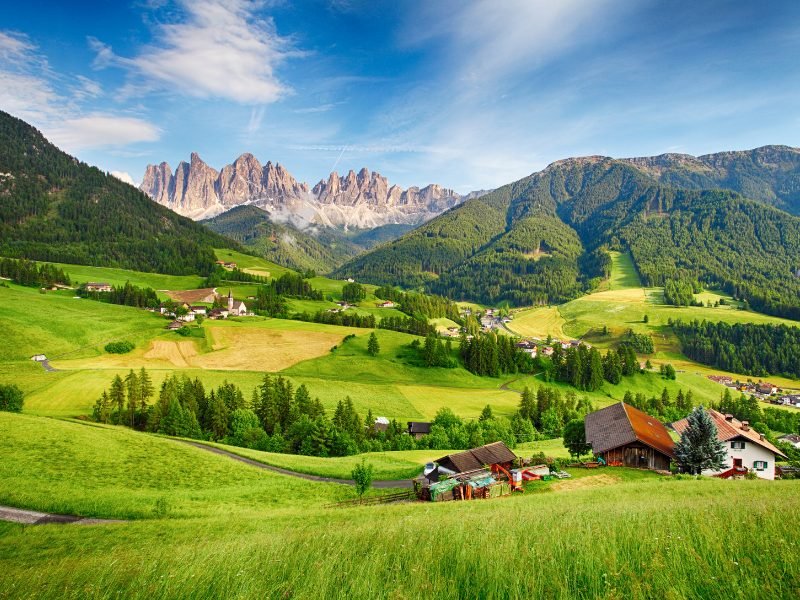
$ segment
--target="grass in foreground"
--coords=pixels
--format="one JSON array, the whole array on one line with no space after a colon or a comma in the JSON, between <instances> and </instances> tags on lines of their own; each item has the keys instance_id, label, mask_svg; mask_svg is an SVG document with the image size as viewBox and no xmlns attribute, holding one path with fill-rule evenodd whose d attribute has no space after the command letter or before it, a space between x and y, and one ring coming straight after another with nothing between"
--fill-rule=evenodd
<instances>
[{"instance_id":1,"label":"grass in foreground","mask_svg":"<svg viewBox=\"0 0 800 600\"><path fill-rule=\"evenodd\" d=\"M25 429L25 435L13 439L12 452L5 441L0 489L5 503L12 493L24 493L33 508L89 506L94 495L120 509L94 514L119 517L129 511L152 518L118 525L26 527L0 523L0 596L7 598L219 598L223 597L298 598L512 598L792 598L800 585L800 562L793 536L800 523L800 482L673 480L623 468L584 473L572 480L531 487L527 493L501 499L463 503L415 503L346 509L323 508L336 486L293 482L165 440L139 435L154 447L129 446L135 433L118 443L118 431L23 417L2 417ZM149 506L161 496L181 513L158 518ZM67 445L54 455L46 446L64 436L86 447L78 455ZM65 428L82 428L81 440Z\"/></svg>"}]
</instances>

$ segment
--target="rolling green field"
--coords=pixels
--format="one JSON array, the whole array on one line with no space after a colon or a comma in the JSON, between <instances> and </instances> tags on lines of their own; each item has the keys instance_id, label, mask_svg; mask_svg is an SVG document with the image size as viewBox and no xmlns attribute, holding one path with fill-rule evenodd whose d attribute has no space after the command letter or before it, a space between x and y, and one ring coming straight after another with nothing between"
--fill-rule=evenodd
<instances>
[{"instance_id":1,"label":"rolling green field","mask_svg":"<svg viewBox=\"0 0 800 600\"><path fill-rule=\"evenodd\" d=\"M204 279L198 276L192 275L183 276L141 272L124 269L57 263L52 263L63 270L71 278L73 287L80 283L93 282L104 282L117 286L123 285L127 282L140 287L150 287L157 291L194 289L202 287Z\"/></svg>"},{"instance_id":2,"label":"rolling green field","mask_svg":"<svg viewBox=\"0 0 800 600\"><path fill-rule=\"evenodd\" d=\"M531 484L526 492L506 498L466 503L408 503L350 508L325 508L333 501L353 496L351 488L308 482L266 472L169 440L139 433L41 418L0 414L0 502L28 508L133 520L120 524L27 526L0 523L0 598L218 598L222 597L299 598L496 598L519 597L576 598L789 598L800 587L800 561L792 535L800 524L799 481L677 480L625 469L575 470L573 480Z\"/></svg>"}]
</instances>

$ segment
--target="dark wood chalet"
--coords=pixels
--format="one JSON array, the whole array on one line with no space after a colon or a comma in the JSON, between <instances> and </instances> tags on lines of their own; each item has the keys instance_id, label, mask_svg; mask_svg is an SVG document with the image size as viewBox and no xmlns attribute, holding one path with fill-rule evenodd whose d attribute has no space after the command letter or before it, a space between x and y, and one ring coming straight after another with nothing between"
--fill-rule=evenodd
<instances>
[{"instance_id":1,"label":"dark wood chalet","mask_svg":"<svg viewBox=\"0 0 800 600\"><path fill-rule=\"evenodd\" d=\"M620 402L590 414L585 419L586 442L591 445L593 453L608 464L655 470L668 470L671 462L674 458L674 443L665 426L657 419L627 404Z\"/></svg>"}]
</instances>

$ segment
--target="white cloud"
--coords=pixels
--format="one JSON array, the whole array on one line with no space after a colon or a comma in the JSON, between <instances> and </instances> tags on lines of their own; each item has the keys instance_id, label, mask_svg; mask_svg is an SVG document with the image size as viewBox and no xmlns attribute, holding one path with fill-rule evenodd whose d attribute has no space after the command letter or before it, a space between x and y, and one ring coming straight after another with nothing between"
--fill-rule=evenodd
<instances>
[{"instance_id":1,"label":"white cloud","mask_svg":"<svg viewBox=\"0 0 800 600\"><path fill-rule=\"evenodd\" d=\"M136 187L136 184L131 176L128 172L118 171L111 171L110 174L118 179L135 187Z\"/></svg>"},{"instance_id":2,"label":"white cloud","mask_svg":"<svg viewBox=\"0 0 800 600\"><path fill-rule=\"evenodd\" d=\"M90 148L101 148L115 146L124 146L139 142L147 142L159 140L160 130L148 122L138 118L99 114L94 114L65 120L61 123L50 127L49 134L53 142L70 152Z\"/></svg>"},{"instance_id":3,"label":"white cloud","mask_svg":"<svg viewBox=\"0 0 800 600\"><path fill-rule=\"evenodd\" d=\"M138 90L158 89L204 98L221 98L244 104L261 104L274 102L289 93L289 89L275 76L275 68L290 56L299 56L298 52L293 51L289 39L278 36L271 19L259 18L255 11L261 4L245 0L181 0L185 21L159 24L154 33L155 42L143 47L136 56L128 58L115 55L110 47L95 39L90 39L90 44L97 54L94 64L97 69L113 65L127 69L134 79L127 88L128 94Z\"/></svg>"},{"instance_id":4,"label":"white cloud","mask_svg":"<svg viewBox=\"0 0 800 600\"><path fill-rule=\"evenodd\" d=\"M85 149L119 147L139 142L159 140L160 131L156 126L141 118L132 116L107 113L86 113L85 102L102 94L102 88L98 82L80 75L76 77L58 76L50 71L46 59L28 37L18 33L0 31L0 108L35 125L54 143L70 153Z\"/></svg>"}]
</instances>

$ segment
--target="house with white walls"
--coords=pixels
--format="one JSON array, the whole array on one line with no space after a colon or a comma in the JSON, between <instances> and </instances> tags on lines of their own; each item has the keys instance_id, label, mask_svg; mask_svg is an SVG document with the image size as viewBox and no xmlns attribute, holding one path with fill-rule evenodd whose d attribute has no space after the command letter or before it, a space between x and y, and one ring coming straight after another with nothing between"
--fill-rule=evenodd
<instances>
[{"instance_id":1,"label":"house with white walls","mask_svg":"<svg viewBox=\"0 0 800 600\"><path fill-rule=\"evenodd\" d=\"M743 476L749 471L754 472L759 478L771 480L775 479L776 460L788 458L764 437L765 436L752 429L747 421L739 421L729 414L723 414L713 410L707 410L716 426L718 439L726 444L727 459L724 467L719 471L703 471L703 475L714 476L724 478ZM672 424L673 429L681 434L688 428L688 419L683 419Z\"/></svg>"}]
</instances>

